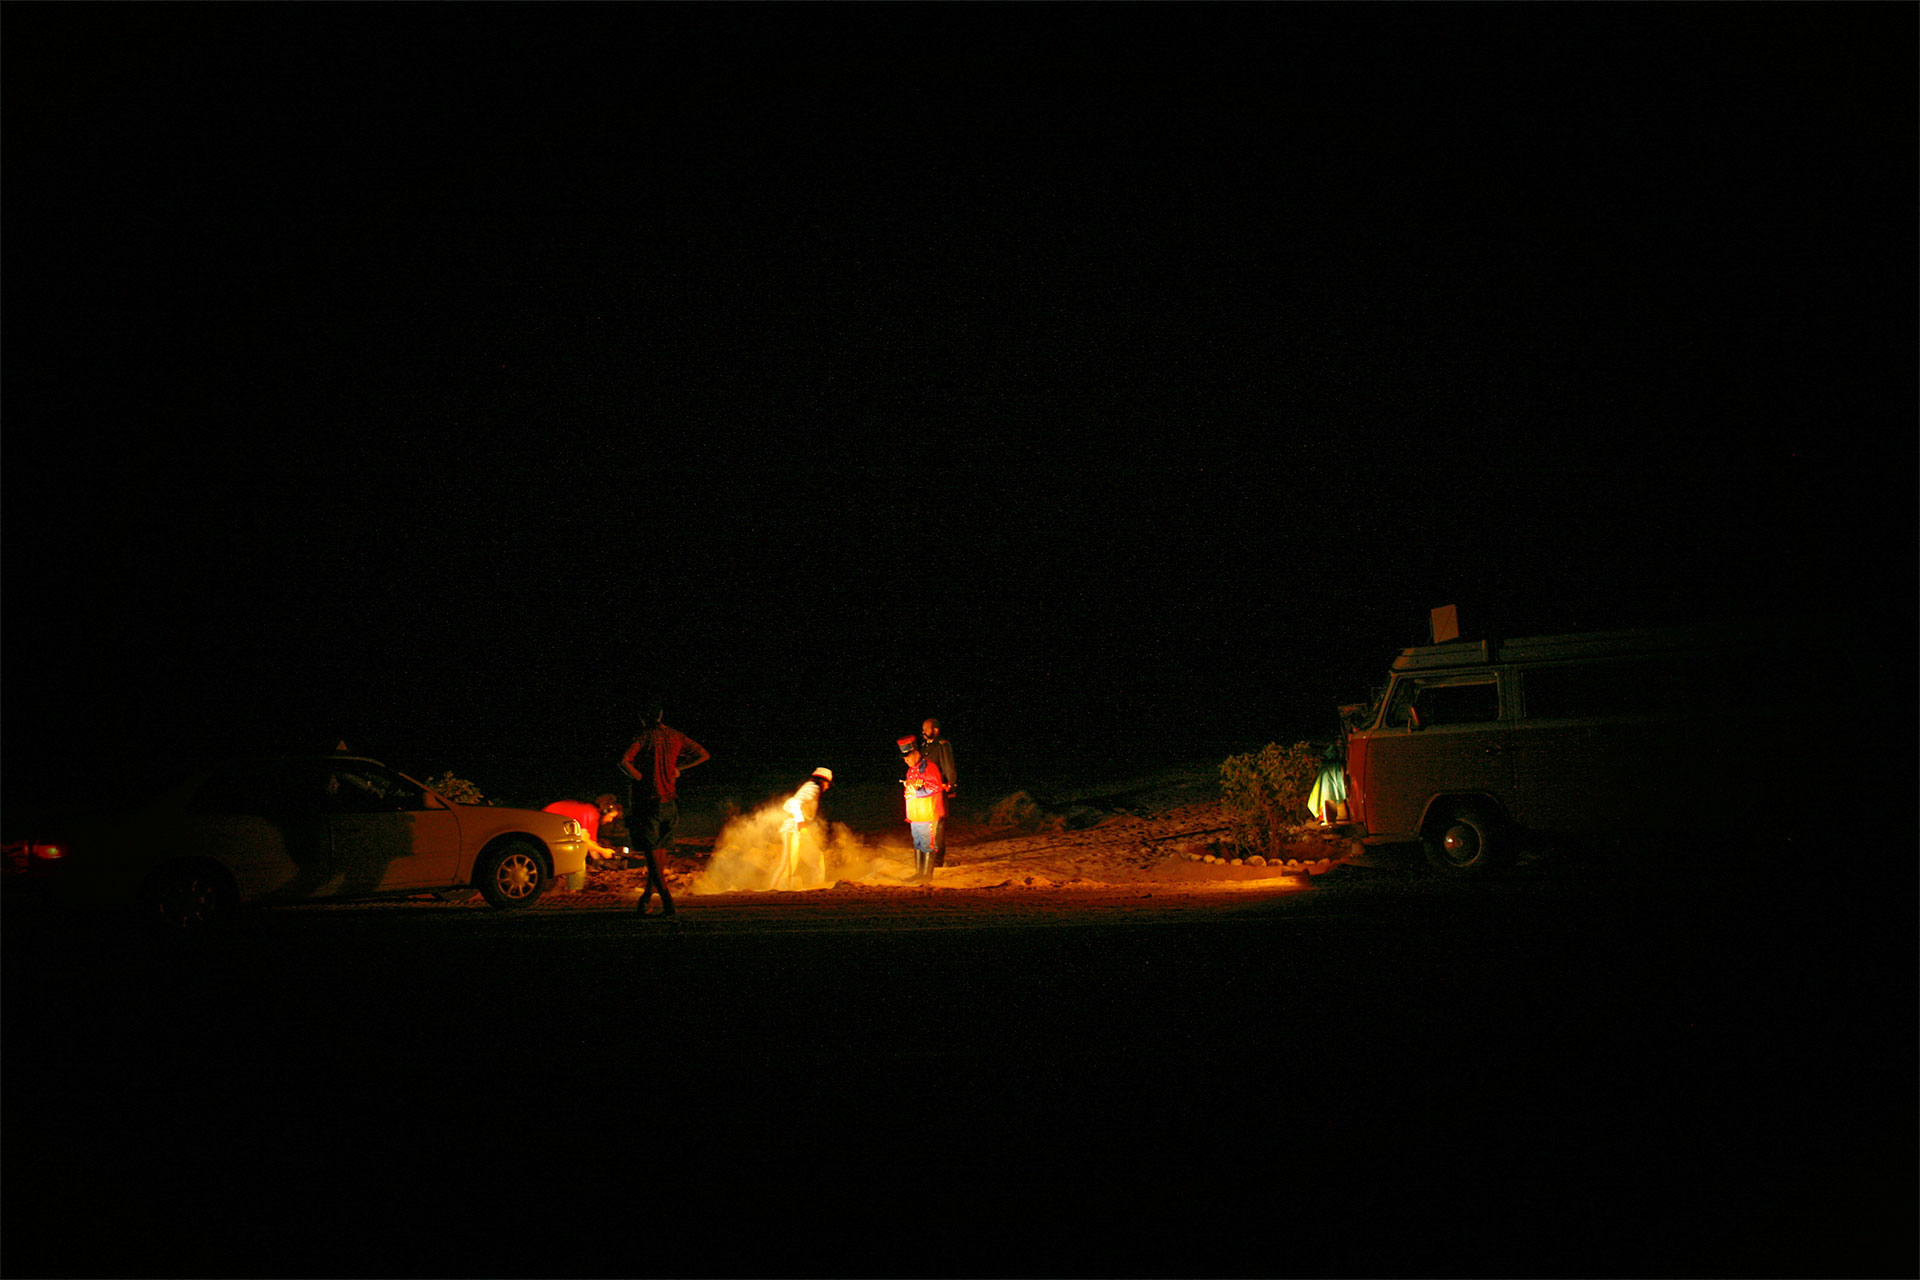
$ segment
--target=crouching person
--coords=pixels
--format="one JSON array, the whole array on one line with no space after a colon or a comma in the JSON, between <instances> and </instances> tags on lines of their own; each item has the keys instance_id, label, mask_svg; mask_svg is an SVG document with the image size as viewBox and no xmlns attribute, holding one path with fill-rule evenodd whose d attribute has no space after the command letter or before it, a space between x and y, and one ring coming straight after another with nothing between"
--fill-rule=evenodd
<instances>
[{"instance_id":1,"label":"crouching person","mask_svg":"<svg viewBox=\"0 0 1920 1280\"><path fill-rule=\"evenodd\" d=\"M610 794L603 794L592 803L568 799L554 802L544 807L543 811L574 819L580 824L587 838L588 854L587 871L611 870L625 865L625 830L622 820L622 808L617 798Z\"/></svg>"}]
</instances>

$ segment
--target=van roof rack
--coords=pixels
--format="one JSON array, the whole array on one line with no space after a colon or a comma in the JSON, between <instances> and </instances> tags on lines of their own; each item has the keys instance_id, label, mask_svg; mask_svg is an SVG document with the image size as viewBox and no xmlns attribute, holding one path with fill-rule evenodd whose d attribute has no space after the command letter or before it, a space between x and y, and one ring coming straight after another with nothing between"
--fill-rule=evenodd
<instances>
[{"instance_id":1,"label":"van roof rack","mask_svg":"<svg viewBox=\"0 0 1920 1280\"><path fill-rule=\"evenodd\" d=\"M1391 666L1398 671L1485 665L1498 661L1547 660L1652 653L1754 645L1753 637L1737 629L1712 626L1627 629L1505 639L1460 640L1403 648Z\"/></svg>"}]
</instances>

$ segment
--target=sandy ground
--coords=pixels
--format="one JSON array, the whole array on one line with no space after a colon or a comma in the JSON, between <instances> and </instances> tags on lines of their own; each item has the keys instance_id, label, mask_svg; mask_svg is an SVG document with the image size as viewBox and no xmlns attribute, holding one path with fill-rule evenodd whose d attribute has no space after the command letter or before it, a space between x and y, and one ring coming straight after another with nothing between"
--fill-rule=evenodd
<instances>
[{"instance_id":1,"label":"sandy ground","mask_svg":"<svg viewBox=\"0 0 1920 1280\"><path fill-rule=\"evenodd\" d=\"M438 1276L1914 1275L1912 891L1902 876L1630 875L1612 871L1457 882L1192 861L1224 833L1211 770L1197 767L1044 798L1023 826L982 821L996 796L965 812L932 887L910 887L898 793L846 791L829 882L797 892L715 886L765 871L763 819L695 791L672 863L683 906L672 924L631 914L641 872L619 871L518 913L453 902L324 904L264 912L186 947L32 918L0 928L8 1059L6 1276Z\"/></svg>"},{"instance_id":2,"label":"sandy ground","mask_svg":"<svg viewBox=\"0 0 1920 1280\"><path fill-rule=\"evenodd\" d=\"M1188 765L1100 786L1096 791L1052 795L1017 822L991 821L991 810L961 811L949 821L947 860L927 886L909 883L915 863L910 838L897 798L876 793L832 797L823 850L817 842L808 847L798 879L785 880L777 798L745 812L687 806L665 869L676 899L716 903L785 895L881 897L963 891L1048 892L1156 889L1301 889L1338 862L1342 847L1310 823L1303 823L1281 859L1236 860L1218 796L1217 765ZM549 906L593 907L638 898L644 869L595 870L581 892L552 894Z\"/></svg>"}]
</instances>

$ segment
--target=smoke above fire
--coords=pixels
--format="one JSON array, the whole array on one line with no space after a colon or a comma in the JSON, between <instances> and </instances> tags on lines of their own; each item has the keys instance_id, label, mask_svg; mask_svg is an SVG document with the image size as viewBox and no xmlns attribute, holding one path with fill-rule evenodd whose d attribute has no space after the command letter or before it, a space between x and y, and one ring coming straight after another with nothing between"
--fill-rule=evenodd
<instances>
[{"instance_id":1,"label":"smoke above fire","mask_svg":"<svg viewBox=\"0 0 1920 1280\"><path fill-rule=\"evenodd\" d=\"M695 895L747 891L813 890L844 882L886 885L904 884L913 875L914 859L910 844L895 842L870 843L841 823L811 822L799 831L797 856L790 856L783 799L772 799L754 811L732 818L722 829L706 868L695 877L689 891Z\"/></svg>"}]
</instances>

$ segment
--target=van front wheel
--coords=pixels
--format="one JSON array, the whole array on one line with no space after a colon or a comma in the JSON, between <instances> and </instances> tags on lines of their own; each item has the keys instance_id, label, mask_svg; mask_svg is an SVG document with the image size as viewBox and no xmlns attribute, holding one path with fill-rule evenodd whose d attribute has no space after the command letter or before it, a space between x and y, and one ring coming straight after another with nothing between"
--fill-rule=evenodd
<instances>
[{"instance_id":1,"label":"van front wheel","mask_svg":"<svg viewBox=\"0 0 1920 1280\"><path fill-rule=\"evenodd\" d=\"M1484 875L1509 861L1510 841L1507 833L1487 810L1476 806L1461 806L1450 811L1430 832L1424 842L1427 859L1434 869L1446 875L1460 877Z\"/></svg>"}]
</instances>

